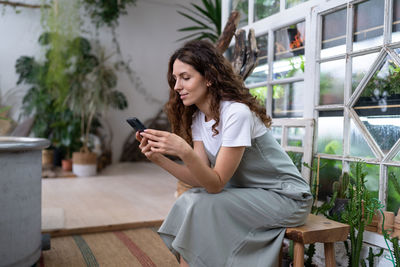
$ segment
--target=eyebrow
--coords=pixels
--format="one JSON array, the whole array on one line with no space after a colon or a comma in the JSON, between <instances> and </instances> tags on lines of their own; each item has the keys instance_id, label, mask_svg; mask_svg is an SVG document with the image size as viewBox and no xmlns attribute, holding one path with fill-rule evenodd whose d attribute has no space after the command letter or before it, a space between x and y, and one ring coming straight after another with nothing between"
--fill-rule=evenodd
<instances>
[{"instance_id":1,"label":"eyebrow","mask_svg":"<svg viewBox=\"0 0 400 267\"><path fill-rule=\"evenodd\" d=\"M182 76L186 74L187 75L189 75L189 73L185 72L181 72L183 73L178 74L178 76ZM174 74L171 75L175 78L177 76Z\"/></svg>"}]
</instances>

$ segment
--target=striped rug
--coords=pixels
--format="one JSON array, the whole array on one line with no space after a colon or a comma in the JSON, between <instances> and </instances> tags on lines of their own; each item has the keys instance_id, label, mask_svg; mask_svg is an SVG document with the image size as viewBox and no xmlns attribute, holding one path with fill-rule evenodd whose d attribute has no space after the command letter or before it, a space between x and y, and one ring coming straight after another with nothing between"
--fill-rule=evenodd
<instances>
[{"instance_id":1,"label":"striped rug","mask_svg":"<svg viewBox=\"0 0 400 267\"><path fill-rule=\"evenodd\" d=\"M103 266L128 266L149 267L160 266L164 267L173 266L180 266L174 257L169 251L164 244L154 228L141 228L139 229L90 234L78 235L51 238L51 250L41 252L42 256L35 267L48 267L52 266L56 267Z\"/></svg>"}]
</instances>

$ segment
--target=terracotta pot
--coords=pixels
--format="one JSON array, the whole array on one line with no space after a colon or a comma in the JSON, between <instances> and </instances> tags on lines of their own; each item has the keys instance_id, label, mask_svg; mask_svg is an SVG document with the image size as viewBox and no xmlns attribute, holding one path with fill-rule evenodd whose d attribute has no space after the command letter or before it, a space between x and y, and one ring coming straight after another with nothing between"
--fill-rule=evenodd
<instances>
[{"instance_id":1,"label":"terracotta pot","mask_svg":"<svg viewBox=\"0 0 400 267\"><path fill-rule=\"evenodd\" d=\"M89 151L88 149L81 149L81 151L79 152L74 152L72 156L72 172L79 177L86 176L95 176L97 173L97 154Z\"/></svg>"},{"instance_id":2,"label":"terracotta pot","mask_svg":"<svg viewBox=\"0 0 400 267\"><path fill-rule=\"evenodd\" d=\"M63 172L64 171L68 171L66 172L72 171L72 159L64 159L61 162Z\"/></svg>"}]
</instances>

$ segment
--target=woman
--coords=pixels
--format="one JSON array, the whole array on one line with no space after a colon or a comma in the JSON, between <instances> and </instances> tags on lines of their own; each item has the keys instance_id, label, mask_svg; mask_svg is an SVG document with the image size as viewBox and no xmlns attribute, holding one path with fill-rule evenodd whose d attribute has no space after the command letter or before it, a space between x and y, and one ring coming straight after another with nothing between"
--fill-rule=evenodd
<instances>
[{"instance_id":1,"label":"woman","mask_svg":"<svg viewBox=\"0 0 400 267\"><path fill-rule=\"evenodd\" d=\"M135 136L141 141L140 148L146 157L166 170L180 180L195 187L186 192L178 199L158 232L168 247L180 260L181 266L206 266L210 267L225 266L277 266L279 251L282 244L285 228L303 224L309 212L312 198L307 184L302 178L291 160L274 139L267 128L272 123L264 109L244 86L242 78L234 73L230 63L218 52L211 43L203 41L192 41L187 43L173 54L169 61L168 78L170 89L170 97L166 107L169 119L172 125L173 133L148 129ZM174 162L163 155L172 155L180 158L184 164Z\"/></svg>"}]
</instances>

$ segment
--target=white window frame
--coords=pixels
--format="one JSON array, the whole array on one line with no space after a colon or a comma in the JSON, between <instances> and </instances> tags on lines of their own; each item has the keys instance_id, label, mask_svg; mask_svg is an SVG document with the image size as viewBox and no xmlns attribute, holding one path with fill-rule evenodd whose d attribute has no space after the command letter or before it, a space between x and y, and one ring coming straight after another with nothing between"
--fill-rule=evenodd
<instances>
[{"instance_id":1,"label":"white window frame","mask_svg":"<svg viewBox=\"0 0 400 267\"><path fill-rule=\"evenodd\" d=\"M362 92L365 85L378 69L382 60L389 54L400 67L400 60L399 56L393 52L392 48L400 48L400 42L390 43L391 35L392 8L393 0L381 0L385 2L383 32L383 44L354 52L352 52L353 18L353 9L355 4L367 1L365 0L342 1L338 0L320 5L313 10L313 16L312 20L318 23L312 28L316 29L317 37L315 52L315 73L319 73L319 64L337 59L346 59L375 52L379 52L377 58L361 81L357 87L353 95L351 86L352 78L352 60L346 60L346 76L344 92L344 104L334 105L319 105L319 75L315 75L314 84L314 100L316 125L318 122L318 111L327 111L342 110L344 122L343 129L343 155L336 155L317 153L315 155L325 159L329 159L342 161L342 165L343 171L349 171L349 163L361 160L369 164L379 165L380 172L379 179L379 199L386 207L388 179L388 166L395 166L400 167L400 162L389 161L400 151L400 140L398 140L389 152L385 156L381 151L379 146L367 130L352 107L356 102ZM346 39L346 53L322 59L319 57L320 53L320 46L322 38L322 16L343 8L347 8L349 12L347 12ZM355 125L365 138L376 158L372 159L350 156L350 122L352 118ZM314 142L314 150L316 151L317 142ZM318 135L317 131L318 127L316 127L316 134Z\"/></svg>"}]
</instances>

